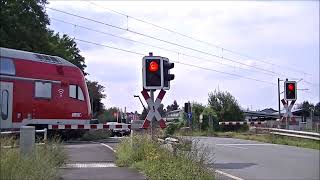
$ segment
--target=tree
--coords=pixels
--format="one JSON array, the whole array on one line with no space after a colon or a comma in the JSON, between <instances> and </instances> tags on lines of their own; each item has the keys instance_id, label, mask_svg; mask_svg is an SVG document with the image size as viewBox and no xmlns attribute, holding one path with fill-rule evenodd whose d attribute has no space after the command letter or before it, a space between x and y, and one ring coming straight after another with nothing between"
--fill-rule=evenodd
<instances>
[{"instance_id":1,"label":"tree","mask_svg":"<svg viewBox=\"0 0 320 180\"><path fill-rule=\"evenodd\" d=\"M166 108L168 112L171 111L176 110L180 107L179 106L176 100L174 100L173 104L167 106L167 108Z\"/></svg>"},{"instance_id":2,"label":"tree","mask_svg":"<svg viewBox=\"0 0 320 180\"><path fill-rule=\"evenodd\" d=\"M0 22L1 26L0 31L1 36L0 41L2 47L12 48L24 50L29 51L42 51L48 47L48 37L47 30L46 26L50 24L48 16L44 10L44 6L48 3L47 0L1 0L1 18Z\"/></svg>"},{"instance_id":3,"label":"tree","mask_svg":"<svg viewBox=\"0 0 320 180\"><path fill-rule=\"evenodd\" d=\"M50 30L48 30L49 38L49 43L48 49L43 53L47 53L53 55L58 56L65 59L75 65L79 68L81 69L85 76L86 75L88 74L83 70L87 67L85 64L85 58L79 54L80 52L74 39L70 38L68 35L64 34L60 37L59 33L54 34L54 32Z\"/></svg>"},{"instance_id":4,"label":"tree","mask_svg":"<svg viewBox=\"0 0 320 180\"><path fill-rule=\"evenodd\" d=\"M146 117L148 113L148 110L147 109L143 109L143 110L139 118L141 120L145 120Z\"/></svg>"},{"instance_id":5,"label":"tree","mask_svg":"<svg viewBox=\"0 0 320 180\"><path fill-rule=\"evenodd\" d=\"M314 115L316 116L320 116L320 102L319 102L315 105L314 110Z\"/></svg>"},{"instance_id":6,"label":"tree","mask_svg":"<svg viewBox=\"0 0 320 180\"><path fill-rule=\"evenodd\" d=\"M85 59L78 53L80 52L75 41L67 35L65 34L61 36L46 27L51 24L48 17L44 9L45 5L48 4L47 0L1 0L0 3L1 7L0 32L1 36L0 41L1 47L4 47L40 53L51 55L60 56L80 68L85 75L86 75L84 70L86 66L84 61Z\"/></svg>"},{"instance_id":7,"label":"tree","mask_svg":"<svg viewBox=\"0 0 320 180\"><path fill-rule=\"evenodd\" d=\"M194 102L193 101L191 105L192 107L192 127L195 128L199 128L200 124L199 122L199 118L200 114L204 111L205 107L205 106L200 103ZM189 119L188 118L187 116L187 123Z\"/></svg>"},{"instance_id":8,"label":"tree","mask_svg":"<svg viewBox=\"0 0 320 180\"><path fill-rule=\"evenodd\" d=\"M213 110L213 109L209 107L205 107L202 113L203 115L203 122L201 124L201 129L205 130L209 129L213 130L217 130L219 126L218 122L217 115Z\"/></svg>"},{"instance_id":9,"label":"tree","mask_svg":"<svg viewBox=\"0 0 320 180\"><path fill-rule=\"evenodd\" d=\"M307 117L311 116L310 115L310 112L314 107L315 106L307 101L302 101L304 102L297 106L299 108L297 109L302 109L302 116Z\"/></svg>"},{"instance_id":10,"label":"tree","mask_svg":"<svg viewBox=\"0 0 320 180\"><path fill-rule=\"evenodd\" d=\"M119 111L117 107L112 107L104 110L103 111L98 117L98 119L100 123L111 122L116 122L117 120L117 115L118 111ZM119 114L118 117L119 118L120 118Z\"/></svg>"},{"instance_id":11,"label":"tree","mask_svg":"<svg viewBox=\"0 0 320 180\"><path fill-rule=\"evenodd\" d=\"M164 105L161 103L159 106L158 110L161 116L163 117L165 115L166 111L164 108Z\"/></svg>"},{"instance_id":12,"label":"tree","mask_svg":"<svg viewBox=\"0 0 320 180\"><path fill-rule=\"evenodd\" d=\"M209 105L217 115L219 121L243 121L244 119L244 115L239 106L235 98L228 92L224 92L216 91L215 89L214 93L209 93L209 97L208 101Z\"/></svg>"},{"instance_id":13,"label":"tree","mask_svg":"<svg viewBox=\"0 0 320 180\"><path fill-rule=\"evenodd\" d=\"M104 106L102 102L101 102L104 97L105 99L106 95L104 93L104 86L100 85L99 83L95 81L91 81L87 80L87 85L89 93L92 109L94 117L96 117L103 112Z\"/></svg>"}]
</instances>

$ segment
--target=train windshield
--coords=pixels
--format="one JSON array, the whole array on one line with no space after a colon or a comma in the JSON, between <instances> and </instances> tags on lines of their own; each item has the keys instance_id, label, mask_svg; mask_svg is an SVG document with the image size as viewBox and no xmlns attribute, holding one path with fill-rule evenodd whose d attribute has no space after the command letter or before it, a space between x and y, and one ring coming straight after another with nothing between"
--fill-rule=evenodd
<instances>
[{"instance_id":1,"label":"train windshield","mask_svg":"<svg viewBox=\"0 0 320 180\"><path fill-rule=\"evenodd\" d=\"M0 66L0 74L9 75L15 75L15 67L12 59L6 58L1 57Z\"/></svg>"}]
</instances>

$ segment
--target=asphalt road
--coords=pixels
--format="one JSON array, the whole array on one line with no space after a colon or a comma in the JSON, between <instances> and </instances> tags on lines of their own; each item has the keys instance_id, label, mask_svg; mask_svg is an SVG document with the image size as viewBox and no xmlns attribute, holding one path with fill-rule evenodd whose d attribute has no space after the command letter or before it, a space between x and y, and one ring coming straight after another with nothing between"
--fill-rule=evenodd
<instances>
[{"instance_id":1,"label":"asphalt road","mask_svg":"<svg viewBox=\"0 0 320 180\"><path fill-rule=\"evenodd\" d=\"M214 163L208 163L208 167L215 168L221 172L216 179L235 179L239 180L244 179L249 180L253 179L264 180L313 180L320 179L319 170L319 165L320 161L319 156L319 151L310 149L264 143L253 141L228 138L206 137L195 137L193 138L198 139L200 144L203 144L208 147L211 157L214 157ZM227 173L228 177L220 174L222 173Z\"/></svg>"},{"instance_id":2,"label":"asphalt road","mask_svg":"<svg viewBox=\"0 0 320 180\"><path fill-rule=\"evenodd\" d=\"M109 141L104 141L102 145L99 141L99 143L91 142L82 142L70 143L63 145L68 157L66 164L61 170L60 168L61 178L67 180L143 180L147 178L144 175L133 169L126 168L122 167L117 167L115 164L115 155L113 151L106 146L114 147L115 143L113 139Z\"/></svg>"}]
</instances>

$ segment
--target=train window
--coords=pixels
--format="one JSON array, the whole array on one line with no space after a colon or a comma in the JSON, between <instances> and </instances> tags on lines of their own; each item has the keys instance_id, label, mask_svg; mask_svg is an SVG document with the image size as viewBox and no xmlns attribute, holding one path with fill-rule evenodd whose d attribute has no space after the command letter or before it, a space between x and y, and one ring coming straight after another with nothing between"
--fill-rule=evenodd
<instances>
[{"instance_id":1,"label":"train window","mask_svg":"<svg viewBox=\"0 0 320 180\"><path fill-rule=\"evenodd\" d=\"M51 98L52 84L50 82L46 82L36 81L35 84L35 97L40 98L49 98L49 99Z\"/></svg>"},{"instance_id":2,"label":"train window","mask_svg":"<svg viewBox=\"0 0 320 180\"><path fill-rule=\"evenodd\" d=\"M76 98L77 98L77 86L75 85L69 85L69 97Z\"/></svg>"},{"instance_id":3,"label":"train window","mask_svg":"<svg viewBox=\"0 0 320 180\"><path fill-rule=\"evenodd\" d=\"M78 88L78 99L84 101L84 95L81 88L80 87L79 85Z\"/></svg>"},{"instance_id":4,"label":"train window","mask_svg":"<svg viewBox=\"0 0 320 180\"><path fill-rule=\"evenodd\" d=\"M1 56L0 65L0 74L11 75L15 75L15 67L12 59L6 58L2 58Z\"/></svg>"},{"instance_id":5,"label":"train window","mask_svg":"<svg viewBox=\"0 0 320 180\"><path fill-rule=\"evenodd\" d=\"M1 116L3 120L7 120L8 118L8 104L9 94L8 90L3 90L2 93L1 97L2 95L1 110Z\"/></svg>"},{"instance_id":6,"label":"train window","mask_svg":"<svg viewBox=\"0 0 320 180\"><path fill-rule=\"evenodd\" d=\"M80 86L76 85L69 85L69 97L84 101L84 95L82 90Z\"/></svg>"}]
</instances>

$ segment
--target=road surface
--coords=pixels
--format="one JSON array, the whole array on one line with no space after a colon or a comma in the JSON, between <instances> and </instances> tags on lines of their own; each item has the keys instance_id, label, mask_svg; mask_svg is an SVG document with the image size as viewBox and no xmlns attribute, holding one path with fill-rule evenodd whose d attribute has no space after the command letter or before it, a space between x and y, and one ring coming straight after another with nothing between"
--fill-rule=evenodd
<instances>
[{"instance_id":1,"label":"road surface","mask_svg":"<svg viewBox=\"0 0 320 180\"><path fill-rule=\"evenodd\" d=\"M220 173L217 179L235 179L239 180L243 179L274 180L315 180L319 179L319 151L310 149L294 147L291 146L262 143L254 141L244 140L229 138L205 137L193 137L199 140L199 142L204 144L210 148L211 155L214 153L214 164L208 164L209 167L215 167ZM230 176L227 178L223 175L221 173L225 173Z\"/></svg>"},{"instance_id":2,"label":"road surface","mask_svg":"<svg viewBox=\"0 0 320 180\"><path fill-rule=\"evenodd\" d=\"M147 178L136 170L123 167L117 167L115 164L115 157L114 152L108 147L114 147L114 143L106 140L102 143L89 142L85 142L69 143L64 145L64 147L68 157L66 164L61 170L62 179L69 180L126 180L144 180Z\"/></svg>"}]
</instances>

